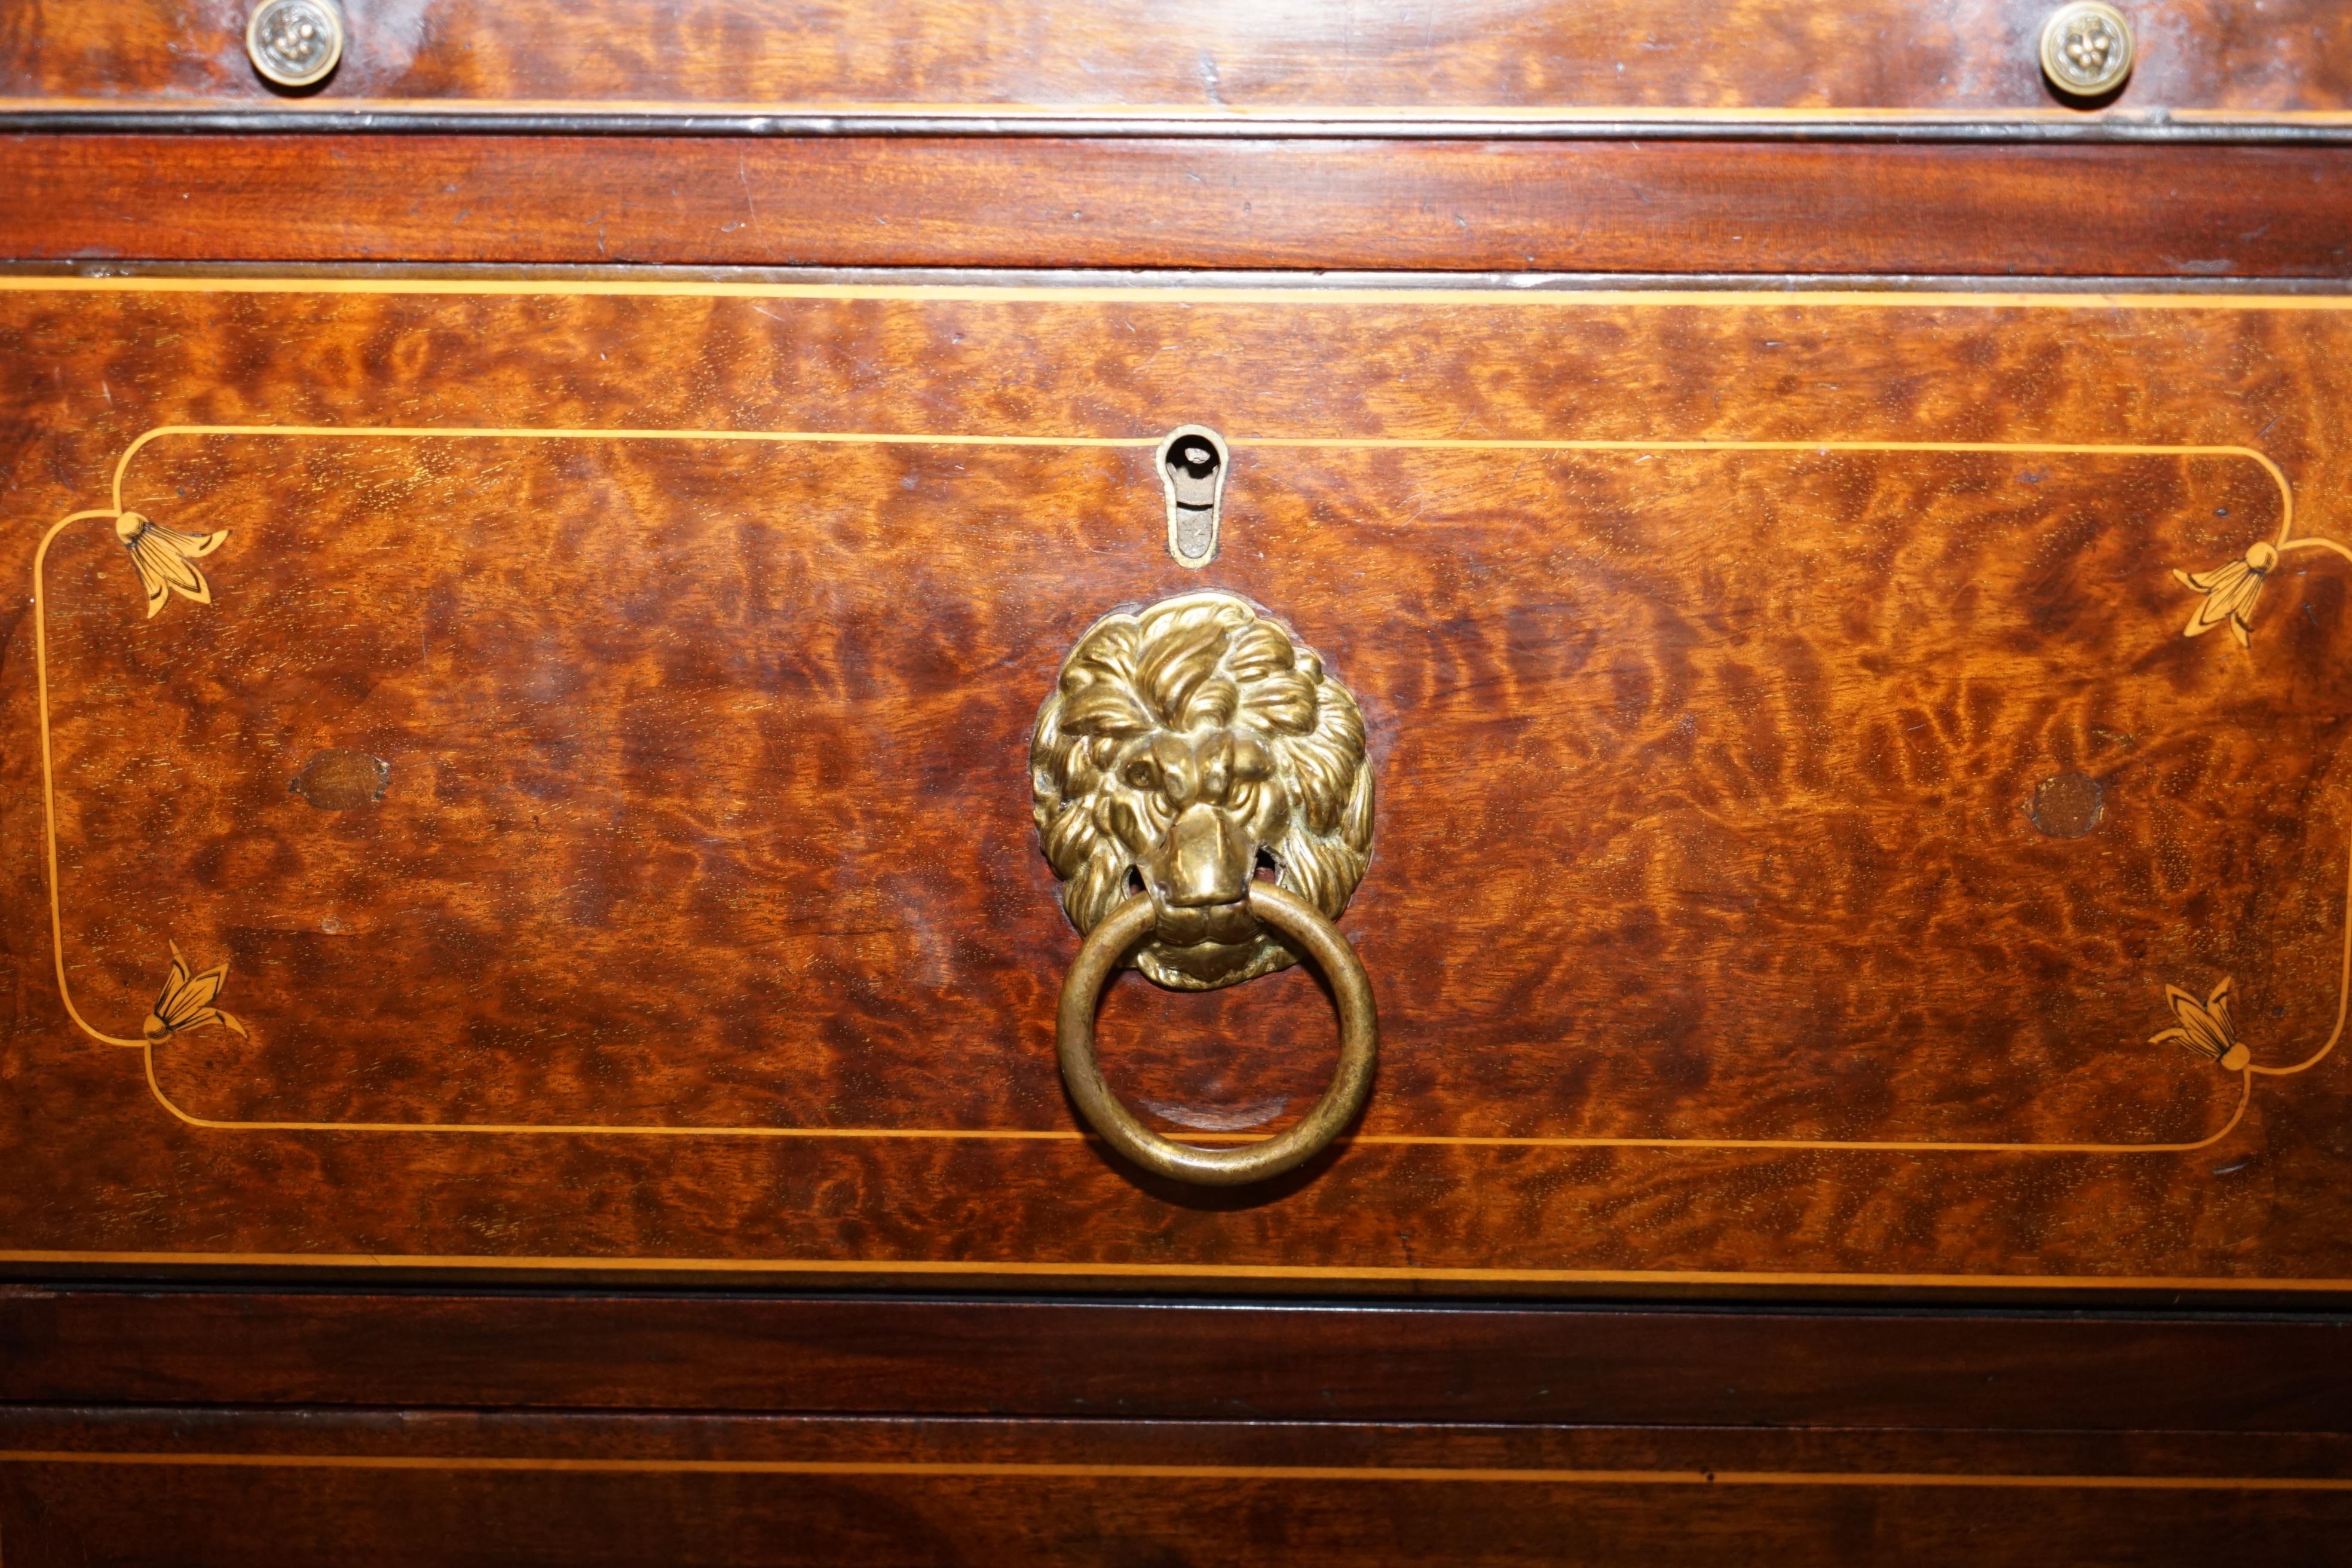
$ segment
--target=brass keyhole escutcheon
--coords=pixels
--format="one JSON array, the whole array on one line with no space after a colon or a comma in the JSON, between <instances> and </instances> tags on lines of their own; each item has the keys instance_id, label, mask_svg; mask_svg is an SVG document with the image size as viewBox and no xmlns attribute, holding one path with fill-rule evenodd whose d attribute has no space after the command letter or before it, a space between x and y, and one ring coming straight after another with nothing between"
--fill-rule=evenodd
<instances>
[{"instance_id":1,"label":"brass keyhole escutcheon","mask_svg":"<svg viewBox=\"0 0 2352 1568\"><path fill-rule=\"evenodd\" d=\"M1160 442L1154 456L1166 499L1169 552L1181 565L1194 568L1206 567L1218 554L1222 534L1223 500L1230 470L1231 451L1222 437L1204 426L1184 425L1170 432Z\"/></svg>"},{"instance_id":2,"label":"brass keyhole escutcheon","mask_svg":"<svg viewBox=\"0 0 2352 1568\"><path fill-rule=\"evenodd\" d=\"M1102 617L1068 654L1036 723L1030 757L1034 819L1071 921L1087 937L1062 993L1058 1019L1059 1056L1074 1100L1100 1133L1139 1164L1183 1180L1224 1184L1257 1180L1306 1161L1346 1127L1369 1094L1378 1032L1368 980L1336 923L1368 868L1372 831L1373 784L1361 714L1353 696L1287 628L1235 595L1206 590ZM1265 1142L1213 1151L1176 1142L1144 1129L1105 1083L1094 1059L1093 1014L1105 983L1123 964L1173 990L1231 986L1288 966L1311 956L1339 996L1343 1058L1333 1086L1299 1125Z\"/></svg>"}]
</instances>

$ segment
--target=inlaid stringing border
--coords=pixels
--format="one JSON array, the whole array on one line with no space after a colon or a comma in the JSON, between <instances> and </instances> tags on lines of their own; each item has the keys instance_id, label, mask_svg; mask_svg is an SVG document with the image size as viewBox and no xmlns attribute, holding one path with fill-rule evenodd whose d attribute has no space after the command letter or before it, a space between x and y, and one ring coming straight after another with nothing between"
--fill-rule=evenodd
<instances>
[{"instance_id":1,"label":"inlaid stringing border","mask_svg":"<svg viewBox=\"0 0 2352 1568\"><path fill-rule=\"evenodd\" d=\"M2245 293L2099 293L1598 289L1086 287L448 279L439 279L98 278L0 275L0 292L413 295L477 297L573 296L943 300L996 303L1203 303L1223 305L1684 308L2330 312L2352 310L2352 298ZM729 1273L885 1278L1135 1279L1554 1286L1682 1286L2270 1291L2339 1293L2352 1289L2352 1279L1566 1268L1386 1268L1264 1264L1159 1264L379 1254L289 1254L0 1249L0 1264L421 1269L675 1276ZM2352 865L2347 865L2347 925L2335 1030L2315 1054L2288 1068L2246 1069L2238 1109L2222 1131L2195 1144L2114 1146L1715 1142L1710 1146L2099 1153L2174 1152L2207 1147L2233 1129L2248 1107L2254 1072L2296 1073L2315 1065L2340 1042L2352 994ZM131 449L118 463L116 508L68 515L45 535L34 569L48 886L62 997L65 994L48 736L45 627L40 571L49 540L72 521L120 516L119 485ZM1244 445L1669 448L1675 443L1463 442L1262 437ZM1535 1140L1368 1135L1352 1142L1687 1148L1690 1142L1639 1139ZM2165 455L2231 454L2260 462L2279 487L2284 508L2280 541L2292 537L2293 487L2276 463L2251 447L2159 447ZM2127 452L2135 448L1994 444L1860 444L1846 448ZM887 1137L988 1137L1068 1142L1084 1136L1075 1131L884 1131ZM142 1051L155 1098L182 1121L210 1127L171 1106L153 1078L152 1045L101 1035L74 1017L94 1037ZM872 1136L860 1131L756 1129L730 1136ZM2165 1483L2235 1488L2238 1478L2185 1478ZM1089 444L1149 446L1155 437L1076 438ZM787 439L787 433L712 432L724 439ZM528 1127L505 1131L593 1134L614 1129ZM284 1131L356 1131L361 1126L299 1123ZM1766 443L1800 450L1839 449L1841 443ZM389 1131L488 1131L493 1127L400 1127ZM1007 445L1023 437L918 437ZM1996 1478L1973 1484L2045 1484L2034 1479ZM643 1129L645 1133L709 1132L712 1130ZM2309 541L2352 558L2341 543ZM575 432L609 439L620 431ZM336 435L390 434L336 428Z\"/></svg>"},{"instance_id":2,"label":"inlaid stringing border","mask_svg":"<svg viewBox=\"0 0 2352 1568\"><path fill-rule=\"evenodd\" d=\"M141 1038L111 1035L92 1025L75 1005L66 970L49 721L44 568L49 545L68 527L84 521L138 520L141 530L129 538L152 606L162 603L135 542L153 531L185 540L123 508L124 484L132 460L151 444L169 437L677 441L1082 448L1153 447L1160 437L915 433L545 428L488 426L171 426L151 428L129 443L114 467L111 509L73 512L51 526L36 552L33 582L41 732L46 850L55 968L61 1001L75 1025L100 1044L140 1050L152 1096L170 1115L189 1125L214 1131L570 1136L795 1138L1078 1142L1089 1136L1075 1129L694 1127L655 1124L235 1121L199 1117L173 1101L159 1081L153 1050L184 1026L173 1024L171 1004L189 985L214 979L214 987L194 1002L197 1023L235 1021L208 1005L219 988L217 969L192 978L179 956ZM1232 447L1276 448L1599 452L1895 452L2233 459L2256 463L2277 488L2282 510L2277 548L2334 542L2294 540L2293 487L2275 461L2251 447L2226 446L1992 442L1793 441L1234 437ZM2315 1053L2293 1066L2263 1066L2242 1058L2228 1065L2242 1079L2237 1101L2221 1128L2193 1142L2142 1142L1442 1135L1360 1133L1347 1141L1358 1144L1531 1148L1713 1149L1946 1153L2134 1154L2193 1152L2217 1144L2237 1127L2250 1107L2254 1077L2299 1074L2328 1056L2341 1038L2352 996L2352 866L2347 866L2346 934L2335 1031ZM1187 1134L1192 1142L1247 1142L1259 1134ZM206 580L195 574L202 603L211 603ZM214 535L202 547L208 552L225 535Z\"/></svg>"}]
</instances>

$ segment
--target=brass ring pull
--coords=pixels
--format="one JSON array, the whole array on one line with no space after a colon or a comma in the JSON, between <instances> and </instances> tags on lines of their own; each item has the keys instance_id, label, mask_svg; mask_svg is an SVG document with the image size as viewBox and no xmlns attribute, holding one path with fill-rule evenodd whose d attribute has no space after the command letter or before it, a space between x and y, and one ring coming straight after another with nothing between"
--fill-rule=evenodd
<instances>
[{"instance_id":1,"label":"brass ring pull","mask_svg":"<svg viewBox=\"0 0 2352 1568\"><path fill-rule=\"evenodd\" d=\"M1254 879L1247 889L1250 908L1258 918L1300 942L1326 975L1338 997L1341 1058L1330 1086L1301 1121L1272 1138L1230 1149L1205 1149L1170 1140L1143 1126L1108 1087L1097 1062L1093 1021L1102 989L1125 952L1150 930L1156 918L1152 900L1142 893L1129 898L1093 928L1065 981L1058 1006L1058 1053L1064 1079L1082 1114L1108 1142L1133 1162L1156 1173L1204 1185L1242 1185L1291 1170L1328 1146L1361 1110L1371 1087L1378 1045L1378 1025L1370 981L1350 943L1314 905L1270 882Z\"/></svg>"}]
</instances>

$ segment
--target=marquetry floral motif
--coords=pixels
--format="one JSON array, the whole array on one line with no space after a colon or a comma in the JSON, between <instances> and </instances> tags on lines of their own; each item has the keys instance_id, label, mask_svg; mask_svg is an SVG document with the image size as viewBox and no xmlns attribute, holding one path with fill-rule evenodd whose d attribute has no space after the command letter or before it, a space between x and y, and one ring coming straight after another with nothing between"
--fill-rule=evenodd
<instances>
[{"instance_id":1,"label":"marquetry floral motif","mask_svg":"<svg viewBox=\"0 0 2352 1568\"><path fill-rule=\"evenodd\" d=\"M2193 994L2168 984L2165 995L2179 1025L2151 1037L2149 1044L2172 1042L2233 1072L2247 1067L2251 1051L2236 1037L2230 1007L2232 983L2225 976L2201 1003Z\"/></svg>"},{"instance_id":2,"label":"marquetry floral motif","mask_svg":"<svg viewBox=\"0 0 2352 1568\"><path fill-rule=\"evenodd\" d=\"M116 536L130 554L147 600L147 616L152 618L163 608L172 592L200 604L212 603L208 581L193 562L215 551L229 536L226 530L195 535L158 524L137 511L123 511L115 521Z\"/></svg>"},{"instance_id":3,"label":"marquetry floral motif","mask_svg":"<svg viewBox=\"0 0 2352 1568\"><path fill-rule=\"evenodd\" d=\"M2174 570L2174 578L2185 587L2204 596L2190 616L2182 635L2193 637L2226 624L2242 647L2250 647L2251 616L2263 584L2279 561L2279 550L2268 542L2257 542L2240 559L2200 574Z\"/></svg>"},{"instance_id":4,"label":"marquetry floral motif","mask_svg":"<svg viewBox=\"0 0 2352 1568\"><path fill-rule=\"evenodd\" d=\"M197 974L174 942L171 944L172 961L168 973L152 1010L142 1025L142 1035L150 1044L160 1043L184 1031L216 1023L242 1037L247 1032L234 1016L213 1005L226 980L226 961Z\"/></svg>"}]
</instances>

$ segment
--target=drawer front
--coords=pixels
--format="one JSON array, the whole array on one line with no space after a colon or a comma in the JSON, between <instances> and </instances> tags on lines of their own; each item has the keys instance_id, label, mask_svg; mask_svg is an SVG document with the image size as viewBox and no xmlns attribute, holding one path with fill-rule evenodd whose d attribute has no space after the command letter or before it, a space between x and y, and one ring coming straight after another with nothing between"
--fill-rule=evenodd
<instances>
[{"instance_id":1,"label":"drawer front","mask_svg":"<svg viewBox=\"0 0 2352 1568\"><path fill-rule=\"evenodd\" d=\"M652 5L616 0L341 0L342 47L328 75L287 91L257 70L247 31L257 5L241 0L47 0L0 23L0 96L46 107L485 109L987 116L1107 112L1221 121L1276 116L1548 118L1713 115L1765 125L1849 112L2140 121L2158 110L2230 121L2277 117L2340 124L2347 98L2352 24L2331 0L2271 0L2257 10L2216 0L2125 0L2116 13L2133 43L2126 84L2069 100L2053 91L2042 62L2042 35L2061 0L1991 0L1935 7L1896 0L1725 5L1717 0L1461 0L1447 5L1258 6L1019 0L975 5L694 1Z\"/></svg>"},{"instance_id":2,"label":"drawer front","mask_svg":"<svg viewBox=\"0 0 2352 1568\"><path fill-rule=\"evenodd\" d=\"M2349 319L2332 299L35 279L0 289L20 605L6 647L6 931L16 979L0 1107L0 1253L16 1264L297 1266L1398 1289L1792 1286L2345 1289L2347 840L2337 746L2347 698L2340 407ZM1361 743L1315 753L1229 647L1241 731L1273 738L1280 806L1360 858L1327 910L1369 975L1379 1059L1368 1103L1328 1149L1270 1181L1212 1190L1139 1169L1093 1133L1063 1089L1055 998L1079 949L1061 880L1152 873L1192 784L1108 776L1032 740L1066 657L1105 616L1219 593L1360 714ZM1200 991L1112 978L1096 1026L1105 1079L1139 1125L1188 1149L1234 1150L1308 1118L1339 1056L1331 1000L1311 965ZM1147 615L1131 660L1087 692L1180 738L1205 732ZM1184 510L1166 437L1194 425L1222 443L1213 520ZM1307 843L1247 826L1296 888ZM1037 822L1072 819L1049 864Z\"/></svg>"}]
</instances>

